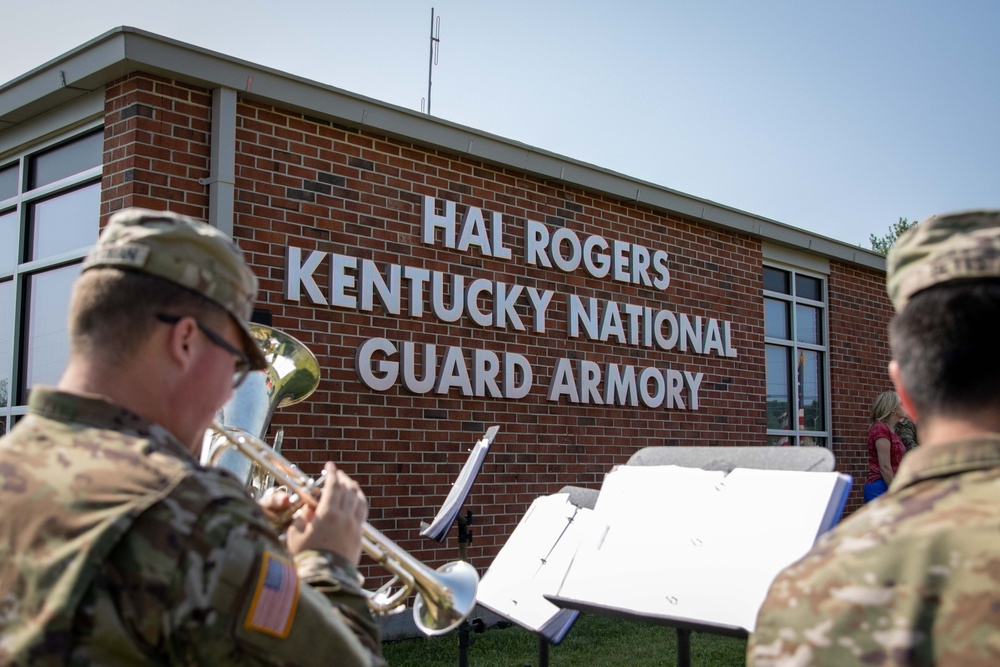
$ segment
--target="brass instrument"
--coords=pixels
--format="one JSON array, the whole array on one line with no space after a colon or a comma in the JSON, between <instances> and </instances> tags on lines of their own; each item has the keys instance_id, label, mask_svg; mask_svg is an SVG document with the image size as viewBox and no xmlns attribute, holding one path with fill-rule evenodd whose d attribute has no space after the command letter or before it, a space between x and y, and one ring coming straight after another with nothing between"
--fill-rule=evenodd
<instances>
[{"instance_id":1,"label":"brass instrument","mask_svg":"<svg viewBox=\"0 0 1000 667\"><path fill-rule=\"evenodd\" d=\"M202 457L204 463L225 468L238 475L257 499L274 483L284 486L290 494L293 511L307 504L316 508L319 493L323 486L325 473L316 479L310 478L263 441L273 409L305 400L318 386L319 368L315 356L301 343L289 335L262 325L251 324L251 333L258 339L270 367L261 373L251 373L223 409L208 431ZM413 609L414 620L419 630L429 636L444 634L458 626L474 610L479 577L474 567L461 560L449 563L434 571L409 554L365 521L362 527L362 550L393 575L393 579L379 590L368 593L368 605L376 613L383 614L401 611L411 593L416 593ZM390 587L398 581L403 585L394 593L390 593Z\"/></svg>"},{"instance_id":2,"label":"brass instrument","mask_svg":"<svg viewBox=\"0 0 1000 667\"><path fill-rule=\"evenodd\" d=\"M270 365L262 372L248 374L243 383L219 412L216 421L259 439L264 439L275 409L292 405L307 399L318 386L320 375L319 362L308 348L295 338L279 330L252 322L249 329ZM223 468L235 474L248 488L252 496L259 499L270 485L266 471L231 446L224 434L217 429L208 429L202 448L202 463ZM283 433L279 431L273 448L279 452Z\"/></svg>"}]
</instances>

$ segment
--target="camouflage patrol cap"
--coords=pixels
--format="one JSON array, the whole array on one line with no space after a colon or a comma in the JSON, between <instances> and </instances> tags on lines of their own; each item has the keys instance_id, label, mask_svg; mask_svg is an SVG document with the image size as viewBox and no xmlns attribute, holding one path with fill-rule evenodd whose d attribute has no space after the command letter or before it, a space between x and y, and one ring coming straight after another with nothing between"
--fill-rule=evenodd
<instances>
[{"instance_id":1,"label":"camouflage patrol cap","mask_svg":"<svg viewBox=\"0 0 1000 667\"><path fill-rule=\"evenodd\" d=\"M931 216L903 234L890 249L887 259L887 292L897 312L901 311L915 293L930 287L953 280L983 278L1000 278L1000 209L966 211Z\"/></svg>"},{"instance_id":2,"label":"camouflage patrol cap","mask_svg":"<svg viewBox=\"0 0 1000 667\"><path fill-rule=\"evenodd\" d=\"M115 268L144 272L180 285L213 301L229 312L240 328L245 353L250 357L253 368L258 371L267 367L266 361L249 329L248 323L257 293L257 279L246 264L241 252L226 234L207 224L177 213L136 208L130 208L114 214L83 263L82 271L102 267Z\"/></svg>"}]
</instances>

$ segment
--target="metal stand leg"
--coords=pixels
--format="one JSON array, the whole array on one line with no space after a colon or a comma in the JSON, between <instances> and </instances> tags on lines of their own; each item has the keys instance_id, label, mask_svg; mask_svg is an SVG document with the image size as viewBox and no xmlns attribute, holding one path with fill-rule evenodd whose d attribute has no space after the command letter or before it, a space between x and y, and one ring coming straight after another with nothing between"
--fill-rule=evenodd
<instances>
[{"instance_id":1,"label":"metal stand leg","mask_svg":"<svg viewBox=\"0 0 1000 667\"><path fill-rule=\"evenodd\" d=\"M539 667L548 667L549 663L549 641L543 636L539 635Z\"/></svg>"},{"instance_id":2,"label":"metal stand leg","mask_svg":"<svg viewBox=\"0 0 1000 667\"><path fill-rule=\"evenodd\" d=\"M463 621L459 627L459 667L468 667L468 659L470 640L469 629L469 625L467 621Z\"/></svg>"},{"instance_id":3,"label":"metal stand leg","mask_svg":"<svg viewBox=\"0 0 1000 667\"><path fill-rule=\"evenodd\" d=\"M472 514L471 510L467 510L464 516L459 514L457 518L458 528L459 558L463 561L467 561L467 546L472 540L472 533L468 526L472 524ZM468 667L468 658L470 643L470 625L467 620L461 623L458 630L459 634L459 667Z\"/></svg>"},{"instance_id":4,"label":"metal stand leg","mask_svg":"<svg viewBox=\"0 0 1000 667\"><path fill-rule=\"evenodd\" d=\"M691 663L690 654L690 642L691 630L677 628L677 663L678 667L690 667Z\"/></svg>"}]
</instances>

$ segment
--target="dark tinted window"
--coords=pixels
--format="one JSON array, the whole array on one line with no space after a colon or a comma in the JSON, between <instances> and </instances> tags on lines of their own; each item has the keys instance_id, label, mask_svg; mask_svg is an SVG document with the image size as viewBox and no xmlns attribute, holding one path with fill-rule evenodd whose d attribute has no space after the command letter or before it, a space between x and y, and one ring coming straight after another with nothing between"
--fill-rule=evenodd
<instances>
[{"instance_id":1,"label":"dark tinted window","mask_svg":"<svg viewBox=\"0 0 1000 667\"><path fill-rule=\"evenodd\" d=\"M18 257L18 216L15 208L5 213L0 214L0 276L11 274L17 265ZM0 322L4 321L2 315L0 315Z\"/></svg>"},{"instance_id":2,"label":"dark tinted window","mask_svg":"<svg viewBox=\"0 0 1000 667\"><path fill-rule=\"evenodd\" d=\"M29 190L37 188L98 166L102 164L103 136L102 132L96 132L79 139L56 147L31 158L29 162Z\"/></svg>"},{"instance_id":3,"label":"dark tinted window","mask_svg":"<svg viewBox=\"0 0 1000 667\"><path fill-rule=\"evenodd\" d=\"M16 195L18 190L17 182L18 167L16 163L7 167L0 168L0 200L4 200L12 197Z\"/></svg>"},{"instance_id":4,"label":"dark tinted window","mask_svg":"<svg viewBox=\"0 0 1000 667\"><path fill-rule=\"evenodd\" d=\"M796 296L813 300L818 301L822 300L821 287L821 281L816 278L796 274Z\"/></svg>"},{"instance_id":5,"label":"dark tinted window","mask_svg":"<svg viewBox=\"0 0 1000 667\"><path fill-rule=\"evenodd\" d=\"M765 290L787 294L790 294L790 277L788 272L769 267L764 267L764 286Z\"/></svg>"},{"instance_id":6,"label":"dark tinted window","mask_svg":"<svg viewBox=\"0 0 1000 667\"><path fill-rule=\"evenodd\" d=\"M12 342L11 338L13 331L10 325L14 316L14 297L13 280L0 282L0 323L4 323L0 327L0 408L10 406L10 400L12 364ZM0 425L5 424L3 417L0 417Z\"/></svg>"}]
</instances>

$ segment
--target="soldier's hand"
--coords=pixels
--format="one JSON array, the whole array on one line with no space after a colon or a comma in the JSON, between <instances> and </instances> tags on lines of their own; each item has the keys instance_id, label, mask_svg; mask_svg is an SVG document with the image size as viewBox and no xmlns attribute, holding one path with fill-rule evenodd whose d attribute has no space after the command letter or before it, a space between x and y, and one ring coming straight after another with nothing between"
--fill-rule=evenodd
<instances>
[{"instance_id":1,"label":"soldier's hand","mask_svg":"<svg viewBox=\"0 0 1000 667\"><path fill-rule=\"evenodd\" d=\"M291 496L284 487L270 487L258 500L258 504L274 528L278 533L284 533L292 519L291 504Z\"/></svg>"},{"instance_id":2,"label":"soldier's hand","mask_svg":"<svg viewBox=\"0 0 1000 667\"><path fill-rule=\"evenodd\" d=\"M291 553L295 554L308 549L317 549L333 551L356 565L360 561L362 525L367 518L368 504L364 494L357 483L347 475L328 462L326 466L326 479L316 508L305 505L294 517L286 533L286 545Z\"/></svg>"}]
</instances>

